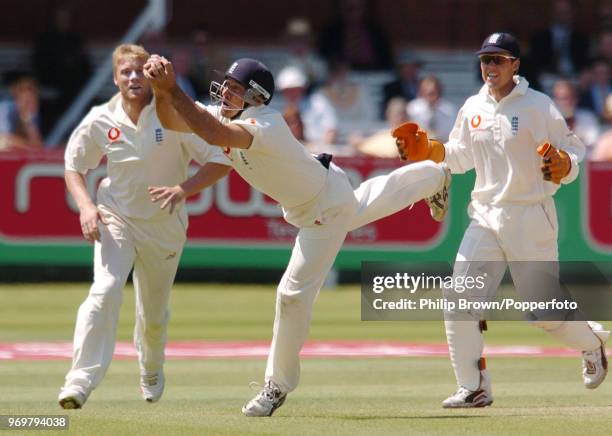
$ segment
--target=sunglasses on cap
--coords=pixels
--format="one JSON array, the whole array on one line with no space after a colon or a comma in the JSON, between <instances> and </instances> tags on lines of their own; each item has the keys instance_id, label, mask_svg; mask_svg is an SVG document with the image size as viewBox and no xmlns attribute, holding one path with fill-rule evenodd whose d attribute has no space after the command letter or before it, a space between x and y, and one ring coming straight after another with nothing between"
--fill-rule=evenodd
<instances>
[{"instance_id":1,"label":"sunglasses on cap","mask_svg":"<svg viewBox=\"0 0 612 436\"><path fill-rule=\"evenodd\" d=\"M481 63L487 65L491 63L492 62L496 65L500 65L506 62L506 60L513 60L517 59L514 57L503 55L483 55L479 58Z\"/></svg>"}]
</instances>

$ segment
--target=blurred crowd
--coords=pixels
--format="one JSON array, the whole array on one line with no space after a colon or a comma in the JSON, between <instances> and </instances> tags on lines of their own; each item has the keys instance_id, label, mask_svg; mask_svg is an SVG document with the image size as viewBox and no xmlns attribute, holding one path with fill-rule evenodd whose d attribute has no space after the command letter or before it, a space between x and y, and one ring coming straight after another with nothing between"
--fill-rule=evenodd
<instances>
[{"instance_id":1,"label":"blurred crowd","mask_svg":"<svg viewBox=\"0 0 612 436\"><path fill-rule=\"evenodd\" d=\"M406 120L416 121L434 138L447 141L459 108L446 98L440 79L429 73L426 64L416 53L405 48L394 50L387 33L377 22L368 0L338 0L336 17L316 32L306 19L298 17L288 20L280 38L286 52L282 65L275 71L277 94L271 104L282 113L296 137L314 152L326 152L339 155L397 156L389 131ZM523 40L520 74L528 79L532 87L548 94L555 102L570 127L586 143L588 159L612 161L612 96L611 92L612 30L609 23L603 23L598 34L583 34L572 27L575 14L570 0L558 0L553 3L552 22ZM80 35L74 32L70 9L59 7L47 30L36 37L29 65L6 72L3 76L4 94L0 102L0 150L35 150L52 148L55 144L44 144L43 139L91 76L92 62ZM231 60L210 33L206 24L193 27L189 40L178 44L169 42L162 33L147 33L140 42L151 52L161 53L172 60L181 88L193 98L207 103L210 82L221 78ZM384 71L390 79L372 92L371 86L364 86L361 78ZM474 51L480 42L475 40Z\"/></svg>"}]
</instances>

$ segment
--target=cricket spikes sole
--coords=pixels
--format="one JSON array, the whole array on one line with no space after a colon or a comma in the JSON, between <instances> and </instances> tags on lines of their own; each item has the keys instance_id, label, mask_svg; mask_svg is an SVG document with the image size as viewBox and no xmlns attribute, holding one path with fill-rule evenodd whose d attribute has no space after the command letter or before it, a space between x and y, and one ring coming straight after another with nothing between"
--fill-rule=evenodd
<instances>
[{"instance_id":1,"label":"cricket spikes sole","mask_svg":"<svg viewBox=\"0 0 612 436\"><path fill-rule=\"evenodd\" d=\"M163 393L165 385L165 378L163 370L159 371L161 372L150 374L142 374L140 378L140 384L142 396L143 399L148 402L151 403L157 402L161 397Z\"/></svg>"},{"instance_id":2,"label":"cricket spikes sole","mask_svg":"<svg viewBox=\"0 0 612 436\"><path fill-rule=\"evenodd\" d=\"M449 189L451 184L452 178L450 169L444 164L441 165L445 173L445 180L442 189L432 196L425 199L425 201L429 207L433 219L439 222L443 221L447 213L449 205Z\"/></svg>"},{"instance_id":3,"label":"cricket spikes sole","mask_svg":"<svg viewBox=\"0 0 612 436\"><path fill-rule=\"evenodd\" d=\"M583 380L584 384L587 389L595 389L605 380L608 370L608 363L605 349L603 344L598 349L591 351L585 351L582 353L583 361Z\"/></svg>"}]
</instances>

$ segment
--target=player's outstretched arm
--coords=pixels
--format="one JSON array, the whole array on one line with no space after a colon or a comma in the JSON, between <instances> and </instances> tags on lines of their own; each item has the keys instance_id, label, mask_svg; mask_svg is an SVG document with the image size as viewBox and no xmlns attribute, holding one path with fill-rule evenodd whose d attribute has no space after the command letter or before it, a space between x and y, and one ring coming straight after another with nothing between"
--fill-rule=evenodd
<instances>
[{"instance_id":1,"label":"player's outstretched arm","mask_svg":"<svg viewBox=\"0 0 612 436\"><path fill-rule=\"evenodd\" d=\"M173 107L171 103L171 99L167 90L163 88L164 80L169 80L164 78L165 70L165 58L153 54L144 65L143 70L145 76L151 84L155 95L156 111L162 125L166 129L189 133L193 132ZM176 81L175 78L170 80Z\"/></svg>"},{"instance_id":2,"label":"player's outstretched arm","mask_svg":"<svg viewBox=\"0 0 612 436\"><path fill-rule=\"evenodd\" d=\"M227 175L233 169L229 166L210 162L199 168L198 172L181 184L171 187L148 187L152 202L163 201L160 207L163 209L170 205L169 214L173 212L177 204L186 198L199 192L208 187L213 185L219 180Z\"/></svg>"},{"instance_id":3,"label":"player's outstretched arm","mask_svg":"<svg viewBox=\"0 0 612 436\"><path fill-rule=\"evenodd\" d=\"M89 242L100 241L100 235L98 225L98 220L104 224L106 224L92 200L87 190L84 176L76 171L69 170L65 170L65 181L68 189L75 201L80 211L80 220L81 228L84 238Z\"/></svg>"},{"instance_id":4,"label":"player's outstretched arm","mask_svg":"<svg viewBox=\"0 0 612 436\"><path fill-rule=\"evenodd\" d=\"M176 82L176 77L171 62L154 54L147 62L144 69L145 75L151 82L157 99L161 101L163 113L158 115L164 126L162 117L169 117L164 121L177 128L184 129L186 124L189 130L181 130L195 133L212 145L221 147L244 148L249 148L253 139L252 135L244 129L235 124L223 124L205 109L200 107L186 94L180 88ZM164 107L169 103L185 124L174 125L178 121Z\"/></svg>"}]
</instances>

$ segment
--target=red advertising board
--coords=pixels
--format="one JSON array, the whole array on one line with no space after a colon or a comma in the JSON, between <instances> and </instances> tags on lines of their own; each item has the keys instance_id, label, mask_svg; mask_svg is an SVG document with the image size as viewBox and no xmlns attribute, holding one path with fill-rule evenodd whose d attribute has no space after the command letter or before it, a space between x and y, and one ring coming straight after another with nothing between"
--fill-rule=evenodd
<instances>
[{"instance_id":1,"label":"red advertising board","mask_svg":"<svg viewBox=\"0 0 612 436\"><path fill-rule=\"evenodd\" d=\"M0 235L5 239L16 241L82 241L78 221L78 213L65 189L63 179L63 155L59 152L28 154L0 154ZM187 204L190 216L189 243L226 244L230 245L285 244L292 240L297 230L283 220L280 208L271 200L250 187L233 171L229 176L210 189L189 199ZM430 247L435 245L443 235L444 227L430 218L428 207L420 201L412 210L404 210L394 215L351 232L347 240L348 245L364 245L416 247ZM396 168L399 164L398 160L362 158L334 158L347 173L355 185L361 181ZM104 177L104 165L87 175L88 186L92 194L100 180Z\"/></svg>"},{"instance_id":2,"label":"red advertising board","mask_svg":"<svg viewBox=\"0 0 612 436\"><path fill-rule=\"evenodd\" d=\"M587 200L588 222L588 234L592 241L600 248L608 250L612 250L612 162L591 162L589 165L588 177Z\"/></svg>"}]
</instances>

